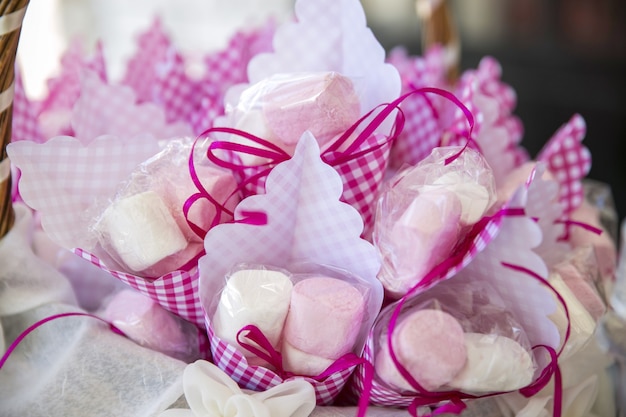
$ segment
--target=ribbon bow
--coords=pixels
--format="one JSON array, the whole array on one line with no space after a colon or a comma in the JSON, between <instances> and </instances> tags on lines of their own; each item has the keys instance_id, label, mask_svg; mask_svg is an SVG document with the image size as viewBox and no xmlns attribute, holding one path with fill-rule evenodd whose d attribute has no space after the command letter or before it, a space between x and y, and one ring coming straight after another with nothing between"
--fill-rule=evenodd
<instances>
[{"instance_id":1,"label":"ribbon bow","mask_svg":"<svg viewBox=\"0 0 626 417\"><path fill-rule=\"evenodd\" d=\"M309 416L315 407L316 402L314 390L311 384L302 379L288 381L262 392L255 392L241 389L231 378L216 366L204 360L199 360L185 367L183 375L183 386L185 397L191 409L171 409L161 413L159 417L305 417Z\"/></svg>"}]
</instances>

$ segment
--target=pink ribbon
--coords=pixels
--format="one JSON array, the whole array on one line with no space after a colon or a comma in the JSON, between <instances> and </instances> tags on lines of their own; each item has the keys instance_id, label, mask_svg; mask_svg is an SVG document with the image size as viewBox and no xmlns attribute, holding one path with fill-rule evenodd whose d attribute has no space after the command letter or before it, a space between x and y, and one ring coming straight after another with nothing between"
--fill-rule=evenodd
<instances>
[{"instance_id":1,"label":"pink ribbon","mask_svg":"<svg viewBox=\"0 0 626 417\"><path fill-rule=\"evenodd\" d=\"M392 336L404 304L416 291L432 286L436 280L443 276L460 262L465 252L462 250L435 267L427 274L401 298L390 316L386 341L391 358L398 371L421 396L414 398L409 408L412 415L418 417L418 407L434 405L444 401L449 402L435 409L430 416L446 413L460 414L465 408L464 399L484 398L499 395L503 393L492 393L479 396L469 394L458 391L430 392L423 388L399 361L394 350ZM524 273L550 288L564 308L568 323L563 345L558 354L552 347L544 345L533 346L533 350L541 348L546 350L551 358L550 362L543 370L535 382L518 391L524 395L529 396L535 395L547 385L554 374L555 379L554 410L554 417L560 417L562 408L562 386L560 370L558 366L558 358L570 334L570 317L563 297L545 279L529 269L513 264L503 263L502 265L510 269ZM470 233L474 236L491 221L499 221L503 216L525 216L525 211L521 208L504 208L493 216L482 218L475 228L478 232ZM471 243L472 238L466 240Z\"/></svg>"},{"instance_id":2,"label":"pink ribbon","mask_svg":"<svg viewBox=\"0 0 626 417\"><path fill-rule=\"evenodd\" d=\"M0 371L10 356L21 342L33 331L45 324L53 320L66 317L79 316L94 318L107 324L113 332L123 336L125 336L123 332L116 327L111 323L99 317L92 314L79 312L68 312L50 316L36 322L30 326L19 335L8 348L0 360Z\"/></svg>"},{"instance_id":3,"label":"pink ribbon","mask_svg":"<svg viewBox=\"0 0 626 417\"><path fill-rule=\"evenodd\" d=\"M565 241L569 240L570 234L570 227L575 226L580 227L586 230L599 236L603 233L602 229L595 227L587 223L577 221L571 219L559 220L554 223L563 224L567 227L563 235L564 236L559 237L559 241Z\"/></svg>"},{"instance_id":4,"label":"pink ribbon","mask_svg":"<svg viewBox=\"0 0 626 417\"><path fill-rule=\"evenodd\" d=\"M245 349L267 362L275 369L277 374L283 379L287 379L298 375L284 369L282 358L282 354L273 347L271 343L259 328L254 325L247 325L238 331L237 336L238 343ZM309 377L317 381L321 382L330 376L334 374L358 365L366 361L352 353L347 353L336 360L327 368L323 372L318 375ZM256 345L245 342L244 337Z\"/></svg>"},{"instance_id":5,"label":"pink ribbon","mask_svg":"<svg viewBox=\"0 0 626 417\"><path fill-rule=\"evenodd\" d=\"M474 127L474 118L470 111L458 98L448 91L437 88L420 88L404 94L390 103L377 106L359 119L325 150L321 156L324 162L332 166L336 166L354 160L379 149L396 139L403 129L405 118L399 106L405 99L414 94L435 94L446 98L462 110L468 121L469 129L467 136L468 141L461 151L446 159L446 164L453 162L473 140L470 135ZM291 158L289 154L273 143L244 131L227 127L213 127L200 134L196 140L212 133L219 133L239 136L251 142L254 146L226 141L214 141L210 143L206 155L209 160L216 165L239 173L244 179L238 186L233 195L244 190L246 186L267 176L274 166ZM202 238L207 232L189 220L188 215L191 208L198 200L204 199L210 202L216 209L216 215L210 227L217 225L222 213L233 214L221 203L215 200L201 183L194 166L195 142L189 160L189 169L192 180L198 191L185 202L183 209L187 221L194 232ZM398 112L392 128L386 140L365 149L360 149L382 124L394 111ZM221 151L225 151L228 155L245 154L259 157L268 161L255 166L248 166L236 161L226 160L217 155ZM352 142L348 144L351 137L366 121L367 123ZM251 175L246 175L245 170L265 168ZM347 144L345 151L340 150Z\"/></svg>"}]
</instances>

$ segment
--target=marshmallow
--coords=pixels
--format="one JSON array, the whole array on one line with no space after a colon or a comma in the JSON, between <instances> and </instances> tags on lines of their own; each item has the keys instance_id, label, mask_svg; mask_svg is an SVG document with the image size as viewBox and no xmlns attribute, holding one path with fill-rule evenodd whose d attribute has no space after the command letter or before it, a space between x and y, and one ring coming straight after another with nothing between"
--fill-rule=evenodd
<instances>
[{"instance_id":1,"label":"marshmallow","mask_svg":"<svg viewBox=\"0 0 626 417\"><path fill-rule=\"evenodd\" d=\"M238 270L229 277L222 292L212 321L213 329L218 337L235 346L239 346L237 339L237 333L244 327L251 324L258 328L275 348L278 346L286 316L288 311L293 285L289 277L280 271L260 269ZM245 356L253 356L244 350Z\"/></svg>"},{"instance_id":2,"label":"marshmallow","mask_svg":"<svg viewBox=\"0 0 626 417\"><path fill-rule=\"evenodd\" d=\"M425 309L415 311L403 317L399 322L392 336L393 347L397 359L417 382L426 390L433 391L449 382L459 373L466 363L467 356L465 338L461 325L452 315L439 310ZM414 391L410 384L401 376L393 362L387 347L387 336L383 335L380 342L380 350L377 354L375 368L379 377L393 387L401 389Z\"/></svg>"},{"instance_id":3,"label":"marshmallow","mask_svg":"<svg viewBox=\"0 0 626 417\"><path fill-rule=\"evenodd\" d=\"M461 210L461 203L454 193L442 190L432 190L418 194L393 226L391 232L378 241L383 256L384 264L379 277L390 294L402 295L414 285L435 266L446 258L451 252L458 239Z\"/></svg>"},{"instance_id":4,"label":"marshmallow","mask_svg":"<svg viewBox=\"0 0 626 417\"><path fill-rule=\"evenodd\" d=\"M460 200L462 209L461 222L467 225L472 225L481 219L491 204L491 197L487 188L468 177L455 172L450 172L441 176L432 183L433 186L445 186L445 189L455 193Z\"/></svg>"},{"instance_id":5,"label":"marshmallow","mask_svg":"<svg viewBox=\"0 0 626 417\"><path fill-rule=\"evenodd\" d=\"M596 321L605 313L606 307L604 303L596 290L592 287L593 283L586 280L582 273L571 263L565 262L555 266L555 272L559 274L562 279L576 298L585 308Z\"/></svg>"},{"instance_id":6,"label":"marshmallow","mask_svg":"<svg viewBox=\"0 0 626 417\"><path fill-rule=\"evenodd\" d=\"M356 339L361 329L365 307L365 299L359 290L349 283L336 278L316 276L298 282L294 286L284 332L284 341L299 350L328 359L337 359L353 349Z\"/></svg>"},{"instance_id":7,"label":"marshmallow","mask_svg":"<svg viewBox=\"0 0 626 417\"><path fill-rule=\"evenodd\" d=\"M295 146L304 132L309 130L318 141L321 146L351 126L360 117L360 103L350 79L334 72L327 72L316 74L307 74L300 77L280 80L276 87L264 96L267 102L264 108L264 114L270 129L278 140L289 147L288 153L293 153Z\"/></svg>"},{"instance_id":8,"label":"marshmallow","mask_svg":"<svg viewBox=\"0 0 626 417\"><path fill-rule=\"evenodd\" d=\"M584 200L581 205L570 213L570 219L593 226L602 230L602 234L598 235L581 227L571 227L569 230L570 234L569 238L569 242L576 248L589 245L593 246L602 278L611 280L614 277L617 263L617 251L616 246L611 237L603 227L599 220L599 213L597 209Z\"/></svg>"},{"instance_id":9,"label":"marshmallow","mask_svg":"<svg viewBox=\"0 0 626 417\"><path fill-rule=\"evenodd\" d=\"M182 359L187 359L190 349L182 325L174 315L166 310L153 300L133 290L122 290L115 295L109 303L104 312L104 318L114 325L133 341L142 346Z\"/></svg>"},{"instance_id":10,"label":"marshmallow","mask_svg":"<svg viewBox=\"0 0 626 417\"><path fill-rule=\"evenodd\" d=\"M570 318L570 335L566 346L561 356L562 359L569 357L582 348L593 336L596 326L596 322L587 311L583 305L578 301L576 297L558 274L551 274L549 277L549 282L558 292L565 302ZM549 316L558 328L562 342L564 339L567 327L567 317L561 303L557 302L557 311Z\"/></svg>"},{"instance_id":11,"label":"marshmallow","mask_svg":"<svg viewBox=\"0 0 626 417\"><path fill-rule=\"evenodd\" d=\"M313 353L307 353L294 347L287 342L283 342L281 351L284 369L299 375L316 376L320 374L330 366L336 360L322 357Z\"/></svg>"},{"instance_id":12,"label":"marshmallow","mask_svg":"<svg viewBox=\"0 0 626 417\"><path fill-rule=\"evenodd\" d=\"M334 72L322 72L320 73L290 74L278 74L249 87L242 92L234 112L234 127L275 143L292 155L300 138L305 131L310 131L322 147L357 121L360 115L360 102L350 79ZM260 159L247 158L244 163L259 163L264 162ZM230 140L241 141L237 137L232 136Z\"/></svg>"},{"instance_id":13,"label":"marshmallow","mask_svg":"<svg viewBox=\"0 0 626 417\"><path fill-rule=\"evenodd\" d=\"M116 200L106 209L96 227L101 234L101 244L106 248L111 247L114 253L118 255L126 266L131 270L137 272L142 271L154 265L165 258L184 249L188 243L164 202L156 192L149 191Z\"/></svg>"},{"instance_id":14,"label":"marshmallow","mask_svg":"<svg viewBox=\"0 0 626 417\"><path fill-rule=\"evenodd\" d=\"M464 335L467 354L467 361L463 369L446 385L457 390L478 393L516 390L531 384L535 371L533 361L528 351L513 339L493 334L467 333Z\"/></svg>"}]
</instances>

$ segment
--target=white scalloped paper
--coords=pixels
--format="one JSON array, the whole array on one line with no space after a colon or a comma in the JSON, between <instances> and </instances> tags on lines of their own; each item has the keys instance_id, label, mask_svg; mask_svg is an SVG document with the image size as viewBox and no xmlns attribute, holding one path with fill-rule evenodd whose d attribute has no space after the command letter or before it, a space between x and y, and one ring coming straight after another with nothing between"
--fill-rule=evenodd
<instances>
[{"instance_id":1,"label":"white scalloped paper","mask_svg":"<svg viewBox=\"0 0 626 417\"><path fill-rule=\"evenodd\" d=\"M150 135L141 135L128 140L113 136L99 136L85 145L75 138L66 136L55 137L42 144L26 141L17 142L8 145L7 152L13 164L21 170L20 193L25 203L40 213L42 226L53 241L68 249L79 247L89 250L94 246L96 240L87 233L94 207L113 196L119 183L127 178L138 164L158 153L160 149L156 140Z\"/></svg>"},{"instance_id":2,"label":"white scalloped paper","mask_svg":"<svg viewBox=\"0 0 626 417\"><path fill-rule=\"evenodd\" d=\"M536 253L540 255L544 261L549 267L561 261L570 249L569 245L559 239L565 234L566 230L565 226L559 222L563 217L565 209L564 205L559 201L559 184L554 180L548 180L541 178L546 170L546 166L543 162L538 162L530 175L525 187L527 188L526 215L536 220L542 232L543 238L539 246L534 249Z\"/></svg>"},{"instance_id":3,"label":"white scalloped paper","mask_svg":"<svg viewBox=\"0 0 626 417\"><path fill-rule=\"evenodd\" d=\"M167 139L193 136L193 132L188 124L181 122L167 124L164 111L154 103L137 103L136 95L130 87L119 85L109 85L103 81L93 72L84 70L81 81L81 94L74 107L71 122L75 137L85 144L99 136L107 134L126 139L130 139L141 134L150 134L159 139Z\"/></svg>"},{"instance_id":4,"label":"white scalloped paper","mask_svg":"<svg viewBox=\"0 0 626 417\"><path fill-rule=\"evenodd\" d=\"M363 222L357 211L349 205L339 201L342 193L342 181L334 169L321 161L319 148L315 139L310 133L306 132L301 139L292 158L276 166L267 177L266 194L252 196L243 200L235 209L235 223L217 225L207 233L205 240L206 255L199 260L199 284L200 300L206 311L225 283L227 273L236 265L243 262L286 267L292 262L305 261L328 265L347 270L370 283L371 292L370 303L378 311L382 303L382 286L376 278L380 265L380 259L373 245L359 237L363 229ZM207 323L213 357L217 365L224 370L241 385L250 389L266 389L281 382L281 378L268 369L249 365L243 355L232 346L214 337L208 316ZM320 381L307 378L314 386L319 404L328 404L339 392L349 377L351 369L346 369ZM267 223L263 225L239 223L248 213L263 213L267 218ZM373 316L367 326L372 324Z\"/></svg>"},{"instance_id":5,"label":"white scalloped paper","mask_svg":"<svg viewBox=\"0 0 626 417\"><path fill-rule=\"evenodd\" d=\"M559 328L547 317L556 310L556 301L549 288L540 281L521 272L505 267L503 263L524 267L547 281L548 268L536 251L543 239L541 227L527 212L525 216L504 216L499 233L490 243L459 275L465 275L474 280L481 279L491 283L499 290L506 304L525 330L532 346L547 345L558 351L560 344ZM523 187L516 192L508 203L508 207L514 208L535 209L529 204L531 191ZM546 365L545 351L538 350L535 355L541 369Z\"/></svg>"}]
</instances>

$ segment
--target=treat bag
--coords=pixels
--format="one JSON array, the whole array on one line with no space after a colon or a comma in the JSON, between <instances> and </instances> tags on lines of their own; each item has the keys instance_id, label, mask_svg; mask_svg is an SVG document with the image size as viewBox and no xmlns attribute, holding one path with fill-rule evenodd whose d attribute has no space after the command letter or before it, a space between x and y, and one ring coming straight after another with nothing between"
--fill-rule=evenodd
<instances>
[{"instance_id":1,"label":"treat bag","mask_svg":"<svg viewBox=\"0 0 626 417\"><path fill-rule=\"evenodd\" d=\"M182 374L185 363L137 345L126 338L112 332L110 328L92 317L61 317L42 323L25 337L9 355L0 372L0 414L7 417L60 415L67 416L106 416L117 415L154 416L176 402L182 394ZM9 344L32 324L64 313L82 313L78 308L63 304L51 303L13 315L0 318Z\"/></svg>"},{"instance_id":2,"label":"treat bag","mask_svg":"<svg viewBox=\"0 0 626 417\"><path fill-rule=\"evenodd\" d=\"M390 297L399 298L424 279L433 268L452 256L471 233L477 223L489 213L496 196L493 174L482 155L469 148L463 150L458 147L433 148L430 155L415 166L407 168L390 179L379 199L373 237L374 244L382 257L383 264L378 276Z\"/></svg>"},{"instance_id":3,"label":"treat bag","mask_svg":"<svg viewBox=\"0 0 626 417\"><path fill-rule=\"evenodd\" d=\"M341 180L334 169L322 162L316 140L308 132L301 139L292 159L277 166L268 176L267 193L246 198L236 207L234 224L221 224L209 231L205 239L206 255L199 260L200 275L199 294L204 308L208 310L224 286L225 278L232 268L242 263L268 265L286 269L295 262L307 262L342 269L356 276L369 287L369 297L362 328L370 326L382 302L382 287L375 277L381 263L372 245L359 237L363 228L362 220L354 208L339 201L342 190ZM243 387L256 390L263 390L280 383L285 379L265 367L250 365L238 347L229 344L215 337L210 318L207 314L207 324L214 362ZM341 370L318 378L302 377L314 385L318 404L328 404L337 396L354 367L350 364ZM357 340L354 352L360 352L361 340Z\"/></svg>"},{"instance_id":4,"label":"treat bag","mask_svg":"<svg viewBox=\"0 0 626 417\"><path fill-rule=\"evenodd\" d=\"M418 297L430 287L435 291L437 283L444 279L483 283L495 288L508 312L519 325L519 330L525 334L531 348L533 361L537 366L529 385L521 389L527 393L530 387L543 387L549 381L541 375L545 372L554 372L554 361L560 352L562 345L559 335L559 330L549 317L556 309L556 304L561 301L555 297L546 282L548 270L544 262L533 250L541 241L541 228L523 212L529 191L522 186L514 195L503 210L495 214L474 239L469 249L450 262L451 266L443 264L429 274L428 279L416 286L390 309L401 309L405 302L410 303L413 297ZM436 404L443 401L458 402L478 395L460 390L432 392L411 382L412 390L408 391L390 387L375 376L371 392L372 404L381 405L408 406L412 404ZM364 358L374 364L380 346L373 330L366 344ZM362 395L365 378L364 368L360 365L355 373L354 383L351 387L353 394ZM391 325L390 316L381 315L376 325L388 328L392 338L400 323ZM485 234L492 226L493 233Z\"/></svg>"},{"instance_id":5,"label":"treat bag","mask_svg":"<svg viewBox=\"0 0 626 417\"><path fill-rule=\"evenodd\" d=\"M408 300L400 307L394 303L383 310L374 329L376 355L374 364L377 380L389 387L402 392L416 392L411 383L400 374L390 353L389 340L391 336L395 356L426 392L461 391L477 395L500 391L511 391L523 388L532 382L536 369L529 340L519 321L508 308L497 287L487 282L468 278L461 273L453 278L439 283L434 287ZM394 314L399 310L393 329L390 324L390 315Z\"/></svg>"},{"instance_id":6,"label":"treat bag","mask_svg":"<svg viewBox=\"0 0 626 417\"><path fill-rule=\"evenodd\" d=\"M71 286L65 277L42 259L33 253L30 239L34 226L31 210L22 204L14 204L16 220L10 232L0 240L0 289L0 316L17 314L51 302L62 302L74 304L76 300Z\"/></svg>"},{"instance_id":7,"label":"treat bag","mask_svg":"<svg viewBox=\"0 0 626 417\"><path fill-rule=\"evenodd\" d=\"M158 139L184 138L190 131L185 125L169 125L156 106L150 103L138 105L131 90L127 87L105 85L97 76L86 74L83 78L85 96L81 97L74 108L72 123L76 136L57 136L42 144L24 141L9 144L7 151L12 161L22 172L20 191L26 203L40 214L42 227L54 242L69 250L75 249L79 255L162 304L165 308L198 325L203 324L203 315L194 294L197 283L197 270L192 267L185 270L171 270L156 277L142 277L103 262L92 252L98 244L97 235L89 231L94 219L101 215L101 209L112 201L120 184L127 180L138 166L164 150ZM115 135L107 134L109 124ZM149 133L136 134L142 130Z\"/></svg>"},{"instance_id":8,"label":"treat bag","mask_svg":"<svg viewBox=\"0 0 626 417\"><path fill-rule=\"evenodd\" d=\"M359 2L352 0L330 1L298 0L295 5L297 21L284 24L277 29L273 42L274 52L256 55L248 64L248 84L240 84L229 89L225 97L226 116L217 119L214 126L234 128L253 134L270 143L273 150L280 149L279 156L261 162L249 156L266 152L264 142L246 140L232 135L219 135L219 141L241 143L254 149L234 153L240 157L243 166L235 170L248 195L263 193L266 172L285 159L306 129L312 131L324 151L323 158L341 174L344 185L342 200L354 206L362 215L367 231L373 219L373 207L388 159L390 145L388 136L395 120L390 116L373 130L372 134L339 135L353 123L381 104L388 103L397 98L400 92L400 81L396 68L384 62L384 50L366 25L365 15ZM282 77L292 78L302 76L318 77L317 81L296 82L280 90L280 94L254 94L255 102L251 102L250 92L256 91L258 85ZM340 79L325 90L310 89L325 74ZM269 130L280 139L264 136Z\"/></svg>"}]
</instances>

